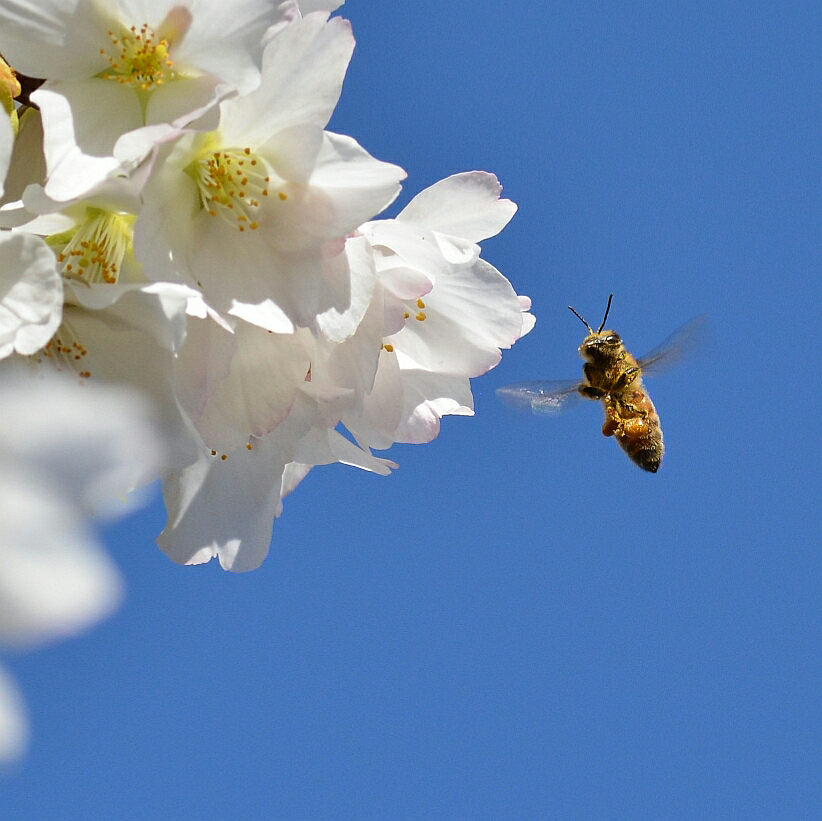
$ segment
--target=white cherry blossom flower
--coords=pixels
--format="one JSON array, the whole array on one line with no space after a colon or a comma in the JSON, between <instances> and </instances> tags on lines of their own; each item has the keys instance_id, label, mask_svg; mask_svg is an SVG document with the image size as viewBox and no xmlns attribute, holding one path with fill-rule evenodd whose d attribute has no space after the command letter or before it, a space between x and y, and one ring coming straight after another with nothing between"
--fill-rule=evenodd
<instances>
[{"instance_id":1,"label":"white cherry blossom flower","mask_svg":"<svg viewBox=\"0 0 822 821\"><path fill-rule=\"evenodd\" d=\"M361 410L342 419L359 441L372 447L385 448L393 441L423 443L437 437L442 414L473 414L473 402L468 379L482 374L500 362L502 348L507 348L534 326L528 298L519 297L501 273L479 257L480 249L476 243L501 231L517 209L511 201L498 198L501 188L495 176L480 171L451 176L416 196L396 219L371 222L359 229L372 247L380 286L376 299L382 298L382 348L373 386L365 395Z\"/></svg>"},{"instance_id":2,"label":"white cherry blossom flower","mask_svg":"<svg viewBox=\"0 0 822 821\"><path fill-rule=\"evenodd\" d=\"M344 413L357 405L356 390L315 383L312 368L323 370L323 358L342 351L343 345L317 340L306 328L290 334L275 334L240 321L232 334L215 323L189 318L187 337L177 360L177 394L202 441L199 459L184 469L173 471L163 482L170 521L159 542L169 556L180 563L197 564L218 556L223 568L241 572L258 567L268 553L273 519L281 514L285 465L295 463L309 467L338 461L383 474L393 465L351 442L334 429ZM375 338L373 364L374 368L380 339Z\"/></svg>"},{"instance_id":3,"label":"white cherry blossom flower","mask_svg":"<svg viewBox=\"0 0 822 821\"><path fill-rule=\"evenodd\" d=\"M227 100L220 105L220 126L215 132L184 134L156 158L154 171L143 191L145 203L137 224L135 243L149 276L170 281L179 279L201 289L208 302L217 310L277 333L292 333L296 328L314 326L338 340L354 333L359 313L351 310L353 285L344 248L346 235L394 200L405 172L395 166L372 159L354 140L322 131L336 104L354 43L348 22L318 12L282 27L265 47L261 84L253 93Z\"/></svg>"},{"instance_id":4,"label":"white cherry blossom flower","mask_svg":"<svg viewBox=\"0 0 822 821\"><path fill-rule=\"evenodd\" d=\"M48 193L59 200L76 197L84 180L89 187L119 169L121 160L114 157L117 138L147 124L185 122L185 115L226 93L217 87L246 92L257 86L264 33L273 25L299 15L296 4L262 0L116 0L9 0L0 5L0 27L4 57L18 72L48 81L32 97L42 111L46 134L45 151L49 170Z\"/></svg>"},{"instance_id":5,"label":"white cherry blossom flower","mask_svg":"<svg viewBox=\"0 0 822 821\"><path fill-rule=\"evenodd\" d=\"M224 569L240 572L256 569L268 555L274 519L282 513L282 497L294 487L288 484L298 472L301 479L311 466L338 461L383 475L388 474L395 463L375 457L366 449L358 447L333 429L349 399L349 391L316 389L307 381L297 394L286 419L272 432L260 438L251 437L246 445L229 453L206 452L196 463L167 477L162 485L170 520L158 541L164 553L180 564L200 564L217 557ZM288 479L285 474L288 464L291 468Z\"/></svg>"},{"instance_id":6,"label":"white cherry blossom flower","mask_svg":"<svg viewBox=\"0 0 822 821\"><path fill-rule=\"evenodd\" d=\"M77 385L58 379L22 379L0 370L0 517L0 645L27 649L48 641L74 635L110 613L121 599L121 581L116 569L84 522L89 511L106 514L124 511L123 495L154 477L159 470L161 449L144 402L139 397L116 389ZM13 759L23 753L28 735L22 699L13 684L0 670L0 759Z\"/></svg>"}]
</instances>

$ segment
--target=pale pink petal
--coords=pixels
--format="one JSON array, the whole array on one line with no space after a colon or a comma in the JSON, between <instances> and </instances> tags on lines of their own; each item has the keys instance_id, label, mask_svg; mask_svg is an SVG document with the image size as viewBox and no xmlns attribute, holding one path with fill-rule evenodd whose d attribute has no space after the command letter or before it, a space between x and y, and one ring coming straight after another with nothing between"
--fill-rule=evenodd
<instances>
[{"instance_id":1,"label":"pale pink petal","mask_svg":"<svg viewBox=\"0 0 822 821\"><path fill-rule=\"evenodd\" d=\"M33 354L47 344L59 326L62 316L63 292L62 280L57 272L55 255L44 241L31 234L6 234L0 236L0 360L15 352L24 355Z\"/></svg>"},{"instance_id":2,"label":"pale pink petal","mask_svg":"<svg viewBox=\"0 0 822 821\"><path fill-rule=\"evenodd\" d=\"M44 150L48 169L46 193L57 201L66 201L81 196L121 167L113 155L114 146L120 135L143 125L143 113L136 93L118 84L100 79L90 79L75 83L55 83L39 88L31 97L40 106L45 136Z\"/></svg>"},{"instance_id":3,"label":"pale pink petal","mask_svg":"<svg viewBox=\"0 0 822 821\"><path fill-rule=\"evenodd\" d=\"M415 196L397 217L399 221L416 223L438 232L477 242L495 235L505 227L516 211L516 205L509 200L499 198L502 188L495 176L486 172L476 171L457 174L436 183Z\"/></svg>"},{"instance_id":4,"label":"pale pink petal","mask_svg":"<svg viewBox=\"0 0 822 821\"><path fill-rule=\"evenodd\" d=\"M339 18L326 22L322 14L296 21L285 27L267 44L263 57L262 79L258 89L247 95L224 103L225 118L221 130L226 144L249 145L255 150L278 131L299 123L307 124L322 128L326 125L338 101L344 76L353 50L354 42L349 23Z\"/></svg>"},{"instance_id":5,"label":"pale pink petal","mask_svg":"<svg viewBox=\"0 0 822 821\"><path fill-rule=\"evenodd\" d=\"M396 441L417 444L429 442L439 434L441 417L446 414L465 415L473 415L473 399L468 380L464 378L437 374L422 370L403 371L404 401L404 417L395 434Z\"/></svg>"},{"instance_id":6,"label":"pale pink petal","mask_svg":"<svg viewBox=\"0 0 822 821\"><path fill-rule=\"evenodd\" d=\"M0 29L3 33L3 52L5 60L18 71L31 77L54 78L72 82L91 77L107 66L107 58L99 52L111 43L107 33L115 21L113 17L105 13L105 5L93 0L5 0L0 6Z\"/></svg>"}]
</instances>

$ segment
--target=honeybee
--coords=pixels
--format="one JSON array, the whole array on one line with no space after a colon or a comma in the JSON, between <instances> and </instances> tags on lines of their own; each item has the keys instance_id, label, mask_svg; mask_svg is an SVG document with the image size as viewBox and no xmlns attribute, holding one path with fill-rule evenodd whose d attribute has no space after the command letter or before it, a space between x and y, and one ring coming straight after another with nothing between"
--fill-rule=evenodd
<instances>
[{"instance_id":1,"label":"honeybee","mask_svg":"<svg viewBox=\"0 0 822 821\"><path fill-rule=\"evenodd\" d=\"M698 317L680 328L644 357L637 359L626 349L621 337L612 330L603 330L609 314L613 295L611 293L602 323L596 332L574 308L567 306L585 325L589 332L578 350L584 361L585 382L532 381L512 384L498 389L497 393L503 401L515 407L529 409L538 414L552 414L564 409L570 399L580 397L602 401L606 417L602 430L604 436L614 436L623 450L634 463L645 470L656 474L664 454L664 441L658 413L643 384L643 374L655 373L678 358L704 321L704 317Z\"/></svg>"}]
</instances>

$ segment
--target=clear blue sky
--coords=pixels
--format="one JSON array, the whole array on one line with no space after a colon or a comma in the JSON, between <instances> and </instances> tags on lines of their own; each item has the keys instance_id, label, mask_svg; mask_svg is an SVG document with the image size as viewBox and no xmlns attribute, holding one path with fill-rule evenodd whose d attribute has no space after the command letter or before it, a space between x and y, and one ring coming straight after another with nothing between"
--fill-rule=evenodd
<instances>
[{"instance_id":1,"label":"clear blue sky","mask_svg":"<svg viewBox=\"0 0 822 821\"><path fill-rule=\"evenodd\" d=\"M340 11L352 21L358 44L332 129L355 136L374 156L400 164L410 173L400 205L425 186L456 171L495 171L520 212L484 253L533 302L537 328L475 385L477 416L447 418L437 442L389 452L402 467L387 479L340 466L316 469L286 502L266 563L251 575L173 565L153 544L165 518L159 503L105 533L128 582L127 601L117 615L79 639L5 660L29 700L34 741L29 756L0 785L0 814L5 819L282 819L286 821L451 821L815 819L822 817L822 563L820 547L820 322L822 315L822 4L815 2L368 2L350 0ZM498 403L493 390L509 381L576 378L583 327L565 308L569 303L598 324L609 293L615 293L610 323L640 355L693 315L709 313L712 331L702 356L649 383L666 431L667 457L657 476L639 471L600 431L602 410L593 402L550 420L516 414Z\"/></svg>"}]
</instances>

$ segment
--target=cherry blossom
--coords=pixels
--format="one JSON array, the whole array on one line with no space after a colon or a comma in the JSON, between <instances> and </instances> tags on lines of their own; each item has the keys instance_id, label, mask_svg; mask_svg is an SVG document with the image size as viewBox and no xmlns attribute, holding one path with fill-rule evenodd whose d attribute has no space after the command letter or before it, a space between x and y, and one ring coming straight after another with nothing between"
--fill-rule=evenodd
<instances>
[{"instance_id":1,"label":"cherry blossom","mask_svg":"<svg viewBox=\"0 0 822 821\"><path fill-rule=\"evenodd\" d=\"M186 132L163 150L143 191L145 203L136 227L135 244L150 277L185 282L199 288L214 309L279 334L314 325L339 340L355 332L358 315L349 311L353 285L344 249L346 235L388 205L397 195L403 170L374 159L351 138L322 131L337 101L354 44L348 22L318 12L281 28L265 47L261 85L253 92L221 103L219 129L206 133Z\"/></svg>"},{"instance_id":2,"label":"cherry blossom","mask_svg":"<svg viewBox=\"0 0 822 821\"><path fill-rule=\"evenodd\" d=\"M45 126L45 153L49 169L48 193L57 199L70 199L120 169L122 163L140 158L116 155L115 146L120 136L151 124L188 122L188 114L232 91L246 92L257 86L264 33L273 25L299 15L297 4L260 0L183 0L11 0L0 5L3 55L18 72L47 81L31 98L41 109Z\"/></svg>"},{"instance_id":3,"label":"cherry blossom","mask_svg":"<svg viewBox=\"0 0 822 821\"><path fill-rule=\"evenodd\" d=\"M383 320L380 357L372 388L366 392L360 413L343 419L360 442L382 449L394 442L424 443L439 435L439 419L446 414L470 415L474 412L469 379L483 374L501 361L501 348L507 348L534 326L529 299L517 295L506 278L494 267L480 258L479 241L500 232L517 210L511 201L499 198L501 188L495 176L479 171L452 176L419 193L394 220L371 222L360 229L372 248L380 282Z\"/></svg>"}]
</instances>

